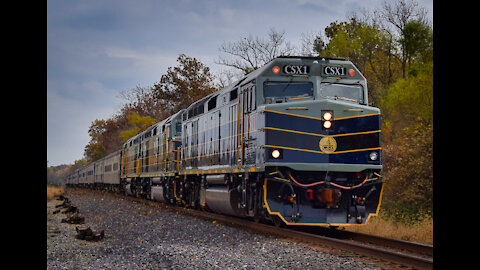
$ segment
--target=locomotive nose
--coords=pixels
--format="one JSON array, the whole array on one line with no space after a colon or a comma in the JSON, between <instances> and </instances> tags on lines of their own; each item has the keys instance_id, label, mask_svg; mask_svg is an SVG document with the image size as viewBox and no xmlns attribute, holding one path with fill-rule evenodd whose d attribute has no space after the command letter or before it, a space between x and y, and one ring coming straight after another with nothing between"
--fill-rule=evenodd
<instances>
[{"instance_id":1,"label":"locomotive nose","mask_svg":"<svg viewBox=\"0 0 480 270\"><path fill-rule=\"evenodd\" d=\"M300 164L331 164L335 163L350 164L381 165L380 140L380 110L345 101L331 100L324 101L298 103L294 106L286 104L273 104L265 108L265 147L269 149L265 150L265 162Z\"/></svg>"}]
</instances>

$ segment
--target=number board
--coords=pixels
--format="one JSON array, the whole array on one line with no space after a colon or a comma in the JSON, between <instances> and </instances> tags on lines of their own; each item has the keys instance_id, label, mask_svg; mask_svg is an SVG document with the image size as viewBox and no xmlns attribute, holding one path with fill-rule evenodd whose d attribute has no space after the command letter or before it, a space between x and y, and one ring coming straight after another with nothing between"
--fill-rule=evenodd
<instances>
[{"instance_id":1,"label":"number board","mask_svg":"<svg viewBox=\"0 0 480 270\"><path fill-rule=\"evenodd\" d=\"M307 65L286 65L284 66L283 67L283 72L287 74L302 75L307 75L309 72L309 66Z\"/></svg>"},{"instance_id":2,"label":"number board","mask_svg":"<svg viewBox=\"0 0 480 270\"><path fill-rule=\"evenodd\" d=\"M347 75L346 70L346 68L341 66L324 66L322 69L323 74L329 76L345 76Z\"/></svg>"}]
</instances>

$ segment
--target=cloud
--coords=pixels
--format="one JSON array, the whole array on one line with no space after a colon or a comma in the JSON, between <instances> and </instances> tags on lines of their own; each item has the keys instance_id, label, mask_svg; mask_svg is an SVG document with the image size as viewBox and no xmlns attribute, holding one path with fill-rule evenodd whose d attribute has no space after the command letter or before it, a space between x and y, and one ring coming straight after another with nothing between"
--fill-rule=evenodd
<instances>
[{"instance_id":1,"label":"cloud","mask_svg":"<svg viewBox=\"0 0 480 270\"><path fill-rule=\"evenodd\" d=\"M382 0L366 0L361 2L350 0L287 0L265 1L250 0L240 1L166 0L144 0L140 1L118 0L97 1L93 0L48 0L47 8L47 137L49 165L72 162L83 157L83 148L88 142L88 126L97 118L106 119L119 109L122 103L117 97L121 91L131 89L138 85L147 86L157 83L169 67L177 65L176 59L180 53L197 58L215 73L226 67L214 64L220 53L218 47L225 42L234 42L247 35L265 37L271 26L280 31L285 30L287 40L299 48L301 34L322 31L332 21L345 19L346 12L364 7L371 9L380 7ZM425 6L431 10L432 1L421 0L420 5Z\"/></svg>"},{"instance_id":2,"label":"cloud","mask_svg":"<svg viewBox=\"0 0 480 270\"><path fill-rule=\"evenodd\" d=\"M168 67L176 65L176 60L178 56L172 54L146 48L135 49L118 47L106 47L105 52L106 56L114 62L118 61L125 62L126 66L115 69L118 76L128 76L144 83L151 84L160 80L161 74L165 74Z\"/></svg>"},{"instance_id":3,"label":"cloud","mask_svg":"<svg viewBox=\"0 0 480 270\"><path fill-rule=\"evenodd\" d=\"M84 146L89 142L88 128L95 119L105 119L110 117L116 110L120 102L109 89L104 87L100 82L93 81L89 81L78 84L53 80L47 80L47 157L50 166L69 163L82 158Z\"/></svg>"}]
</instances>

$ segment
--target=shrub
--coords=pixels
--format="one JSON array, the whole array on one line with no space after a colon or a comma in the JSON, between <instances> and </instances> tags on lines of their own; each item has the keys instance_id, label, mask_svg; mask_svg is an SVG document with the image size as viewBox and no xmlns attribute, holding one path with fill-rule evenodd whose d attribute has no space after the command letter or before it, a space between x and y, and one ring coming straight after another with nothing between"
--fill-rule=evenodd
<instances>
[{"instance_id":1,"label":"shrub","mask_svg":"<svg viewBox=\"0 0 480 270\"><path fill-rule=\"evenodd\" d=\"M425 214L433 216L433 124L426 123L422 121L419 121L413 125L400 131L391 142L385 142L383 149L383 164L384 168L383 173L385 185L382 207L386 217L407 222L414 222L419 220Z\"/></svg>"}]
</instances>

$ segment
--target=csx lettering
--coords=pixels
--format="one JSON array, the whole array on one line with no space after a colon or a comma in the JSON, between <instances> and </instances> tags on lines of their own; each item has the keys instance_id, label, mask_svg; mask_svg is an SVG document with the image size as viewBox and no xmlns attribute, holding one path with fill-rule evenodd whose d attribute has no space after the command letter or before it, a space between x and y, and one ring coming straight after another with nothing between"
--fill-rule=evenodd
<instances>
[{"instance_id":1,"label":"csx lettering","mask_svg":"<svg viewBox=\"0 0 480 270\"><path fill-rule=\"evenodd\" d=\"M337 75L344 76L345 74L345 68L341 67L331 66L328 66L324 67L324 73L327 75Z\"/></svg>"},{"instance_id":2,"label":"csx lettering","mask_svg":"<svg viewBox=\"0 0 480 270\"><path fill-rule=\"evenodd\" d=\"M289 74L307 74L308 72L308 66L301 66L285 65L283 69L284 73Z\"/></svg>"}]
</instances>

